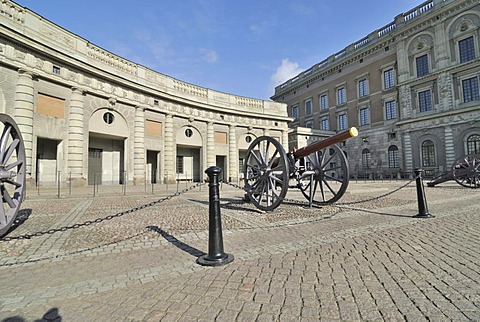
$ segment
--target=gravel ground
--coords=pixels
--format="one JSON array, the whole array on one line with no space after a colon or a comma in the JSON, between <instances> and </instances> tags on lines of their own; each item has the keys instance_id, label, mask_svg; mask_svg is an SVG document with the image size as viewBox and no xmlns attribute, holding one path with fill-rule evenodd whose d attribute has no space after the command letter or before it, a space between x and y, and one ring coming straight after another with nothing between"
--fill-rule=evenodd
<instances>
[{"instance_id":1,"label":"gravel ground","mask_svg":"<svg viewBox=\"0 0 480 322\"><path fill-rule=\"evenodd\" d=\"M32 196L23 202L21 211L18 216L19 226L7 236L12 237L69 225L91 221L111 215L115 218L68 231L61 250L65 252L118 242L127 239L147 240L157 238L159 233L147 228L151 226L173 234L208 231L208 191L204 188L200 192L198 188L179 196L164 201L167 191L162 196L131 192L125 196L113 194L94 197L79 194L56 199L51 196ZM306 221L327 219L346 211L341 207L354 207L366 210L417 203L415 181L397 191L396 190L405 185L406 181L392 182L351 182L348 190L339 202L333 205L309 207L303 195L295 189L290 189L286 197L287 201L271 212L260 211L252 204L243 201L244 194L242 190L223 184L221 191L222 229L227 230L277 225L293 224ZM446 194L451 195L479 194L479 190L463 188L455 183L448 183L434 188L425 187L427 200L434 200ZM38 242L39 238L32 238L0 243L0 254L9 255L20 255ZM67 223L61 223L67 215L83 202L90 203L79 220Z\"/></svg>"}]
</instances>

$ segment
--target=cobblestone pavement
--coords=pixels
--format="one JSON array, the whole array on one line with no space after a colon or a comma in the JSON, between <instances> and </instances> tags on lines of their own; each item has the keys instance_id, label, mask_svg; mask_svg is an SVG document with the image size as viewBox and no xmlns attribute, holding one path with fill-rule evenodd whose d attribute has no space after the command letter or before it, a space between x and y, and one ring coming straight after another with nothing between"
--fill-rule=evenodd
<instances>
[{"instance_id":1,"label":"cobblestone pavement","mask_svg":"<svg viewBox=\"0 0 480 322\"><path fill-rule=\"evenodd\" d=\"M114 215L100 222L35 237L0 242L0 320L15 321L262 321L480 321L480 191L465 189L453 183L426 189L429 211L435 218L411 218L418 213L415 183L385 197L375 198L393 191L407 182L351 182L346 194L335 207L309 208L289 201L270 214L258 211L251 205L242 202L243 191L224 184L220 192L224 250L235 258L232 263L217 267L200 266L196 262L197 257L208 252L208 193L205 185L173 198L162 200L172 192L158 188L154 193L133 189L124 195L118 187L106 188L94 196L86 189L56 197L54 191L43 190L40 194L30 193L23 203L17 227L7 236L11 237L59 228ZM304 200L297 191L289 191L287 198ZM372 198L367 202L353 203Z\"/></svg>"}]
</instances>

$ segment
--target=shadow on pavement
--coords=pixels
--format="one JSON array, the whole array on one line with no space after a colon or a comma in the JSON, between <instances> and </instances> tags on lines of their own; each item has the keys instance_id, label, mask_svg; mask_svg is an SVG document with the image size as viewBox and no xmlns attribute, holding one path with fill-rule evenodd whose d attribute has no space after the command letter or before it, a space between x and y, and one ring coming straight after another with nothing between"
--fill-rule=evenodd
<instances>
[{"instance_id":1,"label":"shadow on pavement","mask_svg":"<svg viewBox=\"0 0 480 322\"><path fill-rule=\"evenodd\" d=\"M34 322L51 322L49 321L56 322L61 322L62 320L61 315L60 317L58 308L52 308L46 312L41 319L35 319ZM19 316L12 316L14 317L9 317L2 320L0 321L3 322L24 322L28 320L24 318Z\"/></svg>"},{"instance_id":2,"label":"shadow on pavement","mask_svg":"<svg viewBox=\"0 0 480 322\"><path fill-rule=\"evenodd\" d=\"M205 255L207 254L204 252L186 244L180 241L175 237L169 234L157 226L147 226L147 228L159 234L163 237L169 242L171 243L178 248L188 253L193 256L198 257Z\"/></svg>"}]
</instances>

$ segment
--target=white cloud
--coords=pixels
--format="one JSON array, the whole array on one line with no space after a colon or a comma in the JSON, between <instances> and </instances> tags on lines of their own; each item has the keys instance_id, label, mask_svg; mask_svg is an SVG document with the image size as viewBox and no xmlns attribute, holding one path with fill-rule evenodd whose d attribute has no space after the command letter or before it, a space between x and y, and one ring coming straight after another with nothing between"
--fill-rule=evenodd
<instances>
[{"instance_id":1,"label":"white cloud","mask_svg":"<svg viewBox=\"0 0 480 322\"><path fill-rule=\"evenodd\" d=\"M209 63L213 64L213 63L217 62L217 61L219 57L216 51L214 50L202 48L198 50L202 56L202 59Z\"/></svg>"},{"instance_id":2,"label":"white cloud","mask_svg":"<svg viewBox=\"0 0 480 322\"><path fill-rule=\"evenodd\" d=\"M271 81L272 87L275 87L283 83L289 79L292 78L297 75L303 71L296 62L291 62L288 58L282 60L281 64L277 69L275 73L271 76Z\"/></svg>"}]
</instances>

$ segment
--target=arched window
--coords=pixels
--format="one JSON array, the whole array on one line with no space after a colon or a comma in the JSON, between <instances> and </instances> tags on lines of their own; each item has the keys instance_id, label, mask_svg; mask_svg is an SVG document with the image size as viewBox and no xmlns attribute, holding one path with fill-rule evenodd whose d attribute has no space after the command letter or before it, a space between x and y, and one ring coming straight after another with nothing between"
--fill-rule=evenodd
<instances>
[{"instance_id":1,"label":"arched window","mask_svg":"<svg viewBox=\"0 0 480 322\"><path fill-rule=\"evenodd\" d=\"M427 167L431 167L436 166L435 152L435 148L434 144L431 140L427 140L422 143L421 149L422 161L422 166Z\"/></svg>"},{"instance_id":2,"label":"arched window","mask_svg":"<svg viewBox=\"0 0 480 322\"><path fill-rule=\"evenodd\" d=\"M389 168L397 168L399 167L398 148L397 146L393 145L391 145L388 149L388 160Z\"/></svg>"},{"instance_id":3,"label":"arched window","mask_svg":"<svg viewBox=\"0 0 480 322\"><path fill-rule=\"evenodd\" d=\"M363 149L362 154L362 164L363 168L370 168L370 153L369 149Z\"/></svg>"},{"instance_id":4,"label":"arched window","mask_svg":"<svg viewBox=\"0 0 480 322\"><path fill-rule=\"evenodd\" d=\"M472 135L470 135L467 140L467 154L480 154L480 135L474 134Z\"/></svg>"}]
</instances>

